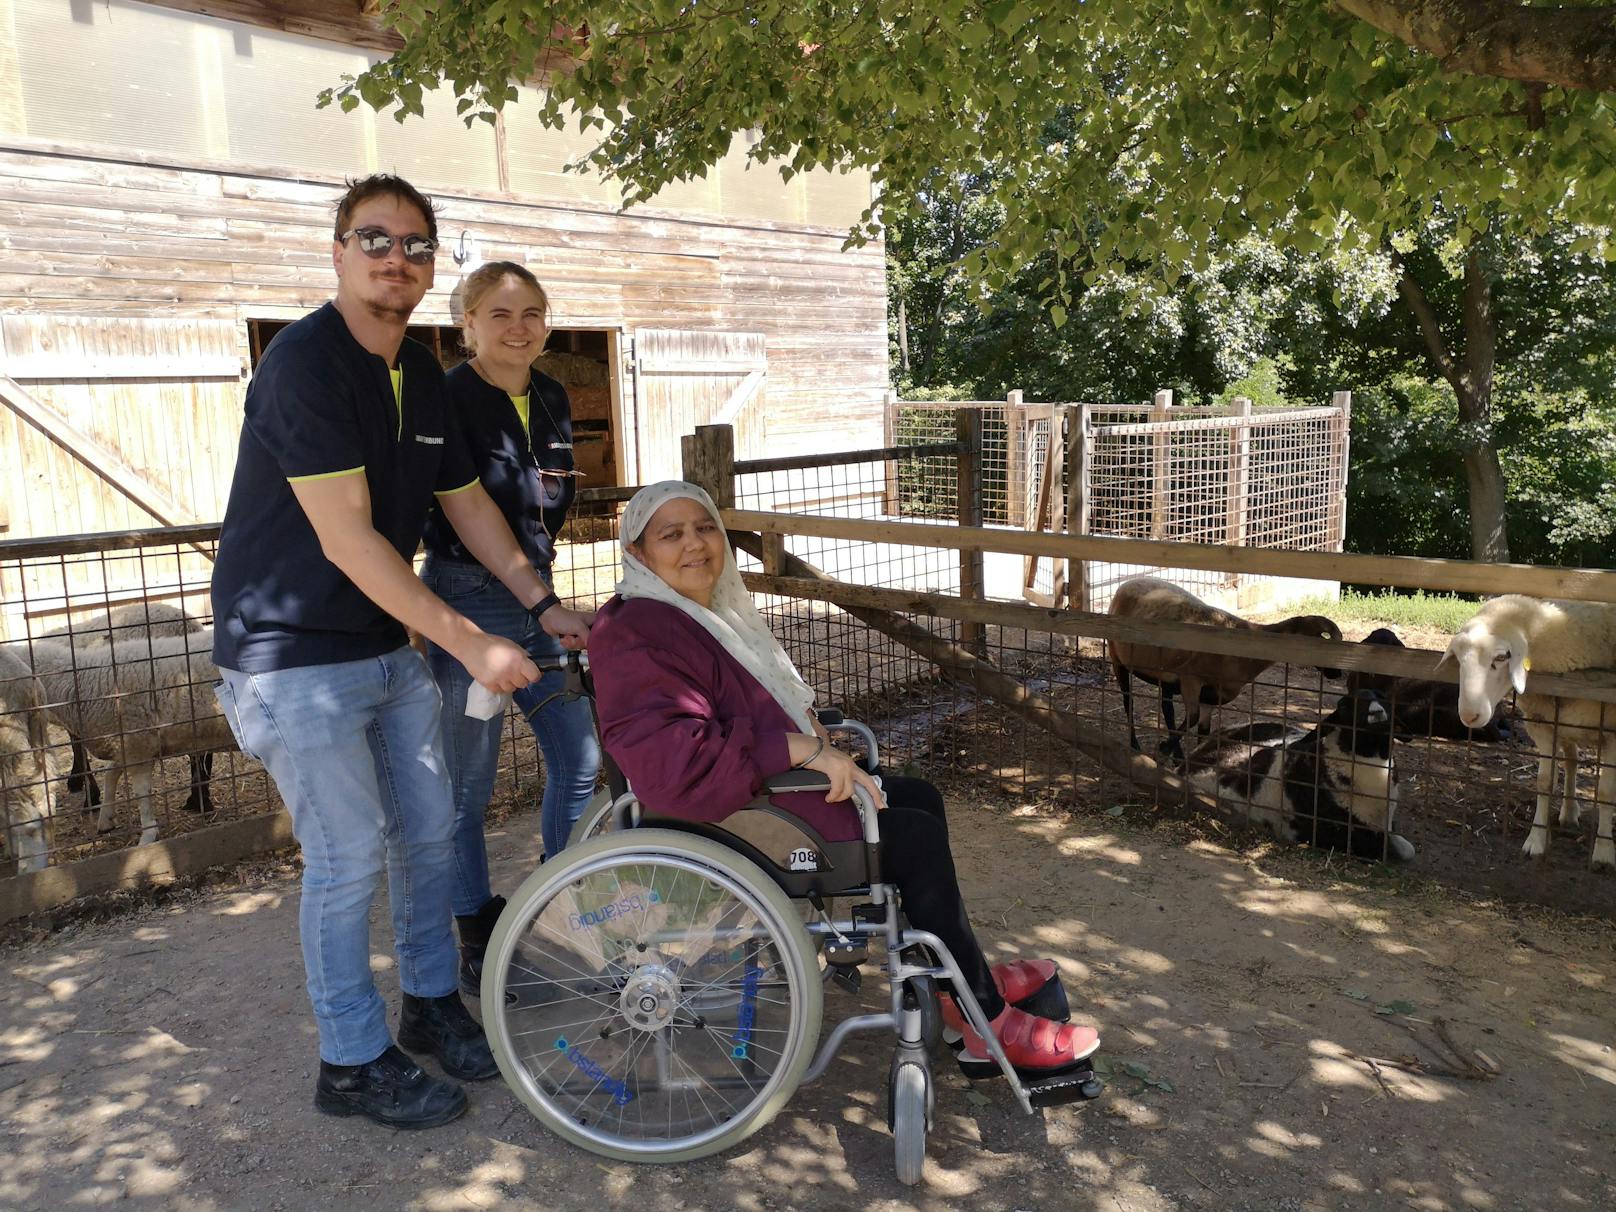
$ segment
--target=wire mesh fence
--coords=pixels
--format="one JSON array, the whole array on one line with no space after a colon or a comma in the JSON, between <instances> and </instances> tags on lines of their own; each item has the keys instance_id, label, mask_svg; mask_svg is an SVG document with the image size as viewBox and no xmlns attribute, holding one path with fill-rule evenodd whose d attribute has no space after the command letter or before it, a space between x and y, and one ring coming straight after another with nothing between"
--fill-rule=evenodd
<instances>
[{"instance_id":1,"label":"wire mesh fence","mask_svg":"<svg viewBox=\"0 0 1616 1212\"><path fill-rule=\"evenodd\" d=\"M1128 772L1129 737L1226 809L1201 819L1213 833L1240 819L1285 840L1396 858L1395 832L1413 849L1412 870L1461 888L1607 914L1614 877L1588 870L1590 852L1616 788L1616 705L1589 731L1573 733L1533 701L1503 704L1497 719L1468 730L1456 717L1452 685L1410 677L1427 667L1384 644L1357 657L1261 661L1203 710L1208 735L1185 734L1183 701L1170 721L1147 661L1133 664L1131 712L1115 669L1131 659L1111 645L1104 619L973 600L961 593L961 554L906 535L907 522L937 523L935 500L964 513L957 416L929 443L832 459L760 460L735 465L735 504L780 518L785 552L808 563L780 569L796 579L816 571L869 594L847 609L825 600L835 590L760 596L775 629L820 696L875 726L889 766L941 777L954 795L1014 796L1080 813L1189 817L1184 789L1157 790ZM126 679L94 693L85 690L109 668L156 671L159 639L179 656L182 721L201 731L213 709L207 631L207 584L213 528L0 544L6 647L33 669L59 629L73 627L64 670L74 694L100 696L116 725L84 740L91 774L105 777L110 745L131 745L154 726L135 718L154 693ZM259 766L224 746L204 771L178 756L161 758L152 788L160 837L277 809L274 791ZM619 571L618 514L626 489L586 493L561 536L554 576L559 593L585 607L610 597ZM70 740L57 719L47 741L50 787L61 789L47 861L62 862L134 843L144 830L126 794L117 798L106 835L63 782L74 771ZM536 798L542 767L528 730L510 717L496 801L529 806ZM1533 831L1541 755L1571 752L1574 811L1550 804L1543 828ZM25 747L28 676L0 666L0 746ZM826 511L827 503L880 534L830 541L791 531L791 515ZM1230 532L1230 517L1167 504L1159 522L1172 538ZM1229 453L1203 452L1204 465L1176 473L1170 444L1166 485L1211 484L1231 468ZM0 762L7 804L26 803L41 780L23 761ZM1441 649L1446 633L1406 630L1400 639L1414 648ZM1228 656L1217 648L1176 639L1177 651L1207 662ZM1529 836L1552 842L1543 861L1528 863L1520 851ZM33 844L13 812L7 839L14 854ZM1051 450L1052 428L1026 427L1033 449ZM906 477L938 495L907 498L892 487ZM743 548L741 565L758 575L760 541ZM1347 640L1365 639L1373 623L1343 623ZM1262 640L1261 656L1283 655L1284 635ZM1347 679L1323 672L1332 664L1361 670ZM941 613L916 613L922 595ZM1209 430L1229 445L1233 427Z\"/></svg>"},{"instance_id":2,"label":"wire mesh fence","mask_svg":"<svg viewBox=\"0 0 1616 1212\"><path fill-rule=\"evenodd\" d=\"M0 543L0 771L0 797L6 808L4 837L10 864L33 870L279 810L280 802L261 765L238 752L213 696L210 580L218 526ZM594 608L609 598L619 574L617 521L624 490L591 490L574 506L560 540L554 575L559 592L582 607ZM496 800L537 802L543 766L530 730L511 712L496 789ZM37 764L33 756L42 727L44 744Z\"/></svg>"},{"instance_id":3,"label":"wire mesh fence","mask_svg":"<svg viewBox=\"0 0 1616 1212\"><path fill-rule=\"evenodd\" d=\"M1203 707L1208 732L1185 731L1184 701L1135 673L1129 711L1117 676L1118 646L1098 637L1027 627L988 625L983 650L988 668L1004 676L995 687L923 658L884 630L820 603L813 627L782 628L782 637L817 692L874 727L890 768L940 779L954 796L1009 797L1094 818L1181 819L1223 842L1310 845L1334 862L1347 856L1392 862L1409 873L1479 894L1535 902L1573 911L1609 914L1616 903L1616 875L1589 869L1598 837L1609 838L1616 781L1616 705L1606 705L1603 727L1581 733L1572 779L1573 809L1552 800L1544 828L1533 830L1540 762L1571 735L1563 722L1536 738L1546 712L1529 702L1504 701L1493 719L1472 730L1459 721L1453 684L1370 672L1335 677L1311 664L1277 662L1266 666L1218 707ZM1126 747L1133 732L1142 751L1222 806L1218 813L1197 809L1183 791L1150 788L1098 760L1087 746ZM888 621L916 625L945 642L958 640L958 621L899 611ZM1446 636L1410 633L1409 644L1442 646ZM1529 838L1548 849L1536 863L1521 852ZM1371 623L1347 624L1346 640L1364 640ZM1219 662L1217 653L1192 653L1203 662ZM1229 824L1248 824L1251 833L1230 833Z\"/></svg>"},{"instance_id":4,"label":"wire mesh fence","mask_svg":"<svg viewBox=\"0 0 1616 1212\"><path fill-rule=\"evenodd\" d=\"M1255 409L1244 399L1219 406L1175 407L1171 392L1160 392L1152 404L1118 405L1025 402L1017 391L1003 401L923 402L888 400L887 427L899 442L934 442L955 431L960 410L976 413L981 434L980 524L1038 531L1301 550L1340 550L1343 534L1350 393L1339 393L1328 407ZM1156 565L1090 561L1071 572L1049 560L1027 559L1019 568L989 559L987 596L1105 611L1118 583L1144 573L1163 575L1230 610L1272 609L1305 598L1336 595L1338 584L1292 582L1237 573L1179 570ZM896 472L900 497L921 502L946 496L945 471L915 463ZM920 508L904 516L926 517Z\"/></svg>"},{"instance_id":5,"label":"wire mesh fence","mask_svg":"<svg viewBox=\"0 0 1616 1212\"><path fill-rule=\"evenodd\" d=\"M1296 550L1339 550L1346 482L1346 416L1342 403L1330 407L1252 411L1248 405L1227 415L1171 418L1166 409L1156 409L1154 419L1099 424L1085 417L1084 481L1080 492L1086 512L1080 534ZM1281 605L1289 588L1270 579L1204 571L1168 574L1186 588L1233 609ZM1133 576L1161 571L1159 566L1112 563L1092 566L1086 584L1088 608L1104 610L1119 583ZM1298 592L1309 596L1317 590L1304 586Z\"/></svg>"}]
</instances>

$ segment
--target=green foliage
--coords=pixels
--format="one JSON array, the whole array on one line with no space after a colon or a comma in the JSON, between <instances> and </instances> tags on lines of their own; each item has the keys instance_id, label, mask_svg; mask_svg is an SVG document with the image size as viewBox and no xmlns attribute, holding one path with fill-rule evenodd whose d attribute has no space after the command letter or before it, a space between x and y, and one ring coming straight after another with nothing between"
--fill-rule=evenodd
<instances>
[{"instance_id":1,"label":"green foliage","mask_svg":"<svg viewBox=\"0 0 1616 1212\"><path fill-rule=\"evenodd\" d=\"M756 132L750 156L792 172L851 164L871 168L882 190L881 218L889 227L924 208L928 181L976 173L987 158L1000 168L978 182L981 201L1002 217L993 240L966 254L964 274L996 290L1041 257L1053 257L1047 298L1051 325L1112 266L1151 263L1173 284L1183 272L1205 272L1216 252L1255 232L1307 253L1346 246L1373 249L1441 202L1462 244L1494 222L1533 235L1554 221L1606 224L1616 192L1616 133L1610 101L1599 94L1546 89L1540 129L1530 129L1523 87L1493 78L1443 73L1439 63L1329 5L1297 0L1251 5L1219 0L1103 0L1078 6L1058 0L769 0L729 7L670 0L390 0L383 14L405 39L402 50L323 95L344 106L355 92L368 104L419 113L421 92L446 80L472 122L515 97L509 84L560 58L572 69L553 74L543 119L554 127L573 119L602 133L590 163L620 180L631 202L717 163L740 132ZM873 210L856 234L879 232Z\"/></svg>"},{"instance_id":2,"label":"green foliage","mask_svg":"<svg viewBox=\"0 0 1616 1212\"><path fill-rule=\"evenodd\" d=\"M405 40L398 53L323 93L321 103L421 114L424 90L449 87L465 122L485 120L518 95L510 83L553 65L541 120L600 133L586 166L617 179L631 205L716 164L743 132L752 158L789 176L814 168L868 167L880 196L849 236L912 244L893 286L910 311L914 385L958 384L988 396L1018 386L1037 399L1137 400L1166 385L1190 403L1232 390L1314 402L1341 385L1358 389L1352 516L1364 529L1354 543L1452 555L1465 552L1464 484L1455 477L1460 442L1504 448L1511 488L1530 511L1519 555L1578 552L1609 560L1610 419L1590 402L1611 400L1609 227L1616 212L1616 102L1606 96L1455 73L1333 6L1309 0L1099 0L1075 6L1054 0L769 0L729 7L678 0L389 0L383 15ZM1499 380L1493 422L1460 435L1419 331L1399 307L1391 247L1433 302L1454 360L1465 357L1458 271L1467 251L1484 249L1497 292Z\"/></svg>"},{"instance_id":3,"label":"green foliage","mask_svg":"<svg viewBox=\"0 0 1616 1212\"><path fill-rule=\"evenodd\" d=\"M1365 592L1348 589L1343 591L1338 600L1323 597L1307 599L1287 608L1290 613L1322 613L1343 624L1361 624L1369 626L1411 626L1454 632L1478 609L1479 600L1451 594L1394 591L1390 590Z\"/></svg>"}]
</instances>

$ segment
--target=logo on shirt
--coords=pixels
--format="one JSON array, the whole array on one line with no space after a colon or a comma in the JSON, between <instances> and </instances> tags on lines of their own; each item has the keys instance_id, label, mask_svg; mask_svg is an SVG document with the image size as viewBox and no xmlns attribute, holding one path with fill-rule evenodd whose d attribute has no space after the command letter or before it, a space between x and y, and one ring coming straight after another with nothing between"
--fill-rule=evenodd
<instances>
[{"instance_id":1,"label":"logo on shirt","mask_svg":"<svg viewBox=\"0 0 1616 1212\"><path fill-rule=\"evenodd\" d=\"M431 436L420 434L416 434L414 439L418 442L430 445L444 445L444 438L441 436Z\"/></svg>"}]
</instances>

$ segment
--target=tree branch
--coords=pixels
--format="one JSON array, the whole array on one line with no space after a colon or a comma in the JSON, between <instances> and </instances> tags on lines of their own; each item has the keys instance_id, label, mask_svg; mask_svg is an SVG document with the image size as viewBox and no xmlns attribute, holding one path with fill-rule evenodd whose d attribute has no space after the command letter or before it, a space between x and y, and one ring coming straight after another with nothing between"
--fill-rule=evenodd
<instances>
[{"instance_id":1,"label":"tree branch","mask_svg":"<svg viewBox=\"0 0 1616 1212\"><path fill-rule=\"evenodd\" d=\"M1427 348L1427 353L1437 370L1457 391L1461 390L1459 369L1454 361L1441 331L1440 322L1425 293L1413 276L1399 254L1394 249L1389 251L1390 259L1399 273L1398 292L1418 323Z\"/></svg>"},{"instance_id":2,"label":"tree branch","mask_svg":"<svg viewBox=\"0 0 1616 1212\"><path fill-rule=\"evenodd\" d=\"M1336 7L1409 45L1436 57L1446 71L1545 84L1569 89L1602 92L1616 91L1616 7L1584 5L1527 6L1507 0L1335 0Z\"/></svg>"}]
</instances>

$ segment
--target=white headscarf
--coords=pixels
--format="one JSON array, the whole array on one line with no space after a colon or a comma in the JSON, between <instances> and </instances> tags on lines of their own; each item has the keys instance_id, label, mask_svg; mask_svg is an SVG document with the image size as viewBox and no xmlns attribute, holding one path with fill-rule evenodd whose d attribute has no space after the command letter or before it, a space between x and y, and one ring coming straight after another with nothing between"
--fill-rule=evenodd
<instances>
[{"instance_id":1,"label":"white headscarf","mask_svg":"<svg viewBox=\"0 0 1616 1212\"><path fill-rule=\"evenodd\" d=\"M714 502L702 488L686 482L671 480L648 485L636 493L626 507L621 521L622 577L615 590L623 598L649 598L672 605L696 621L759 681L803 733L813 733L811 707L814 696L752 602L752 596L743 583L727 540L723 545L724 565L714 586L710 607L704 607L667 584L628 550L628 542L639 541L656 511L670 499L686 498L700 503L720 526L724 525Z\"/></svg>"}]
</instances>

